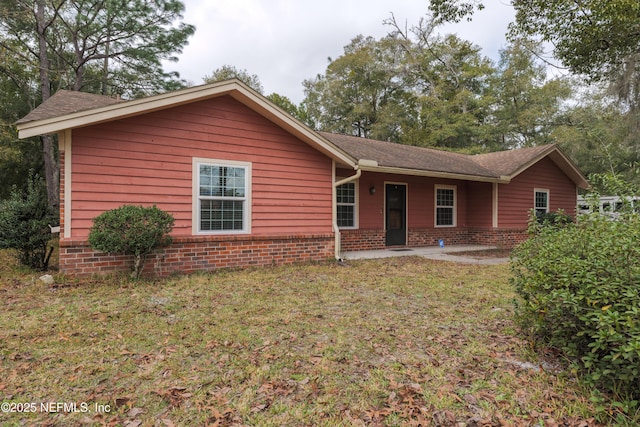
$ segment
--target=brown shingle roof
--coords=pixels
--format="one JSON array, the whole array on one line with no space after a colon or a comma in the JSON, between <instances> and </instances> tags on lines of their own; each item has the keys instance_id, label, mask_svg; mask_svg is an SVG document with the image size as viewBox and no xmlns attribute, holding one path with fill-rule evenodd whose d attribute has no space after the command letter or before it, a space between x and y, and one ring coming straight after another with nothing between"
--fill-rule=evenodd
<instances>
[{"instance_id":1,"label":"brown shingle roof","mask_svg":"<svg viewBox=\"0 0 640 427\"><path fill-rule=\"evenodd\" d=\"M566 155L554 145L549 145L477 155L469 155L331 133L319 132L322 141L315 139L316 133L307 128L292 127L291 122L284 120L285 124L297 132L303 132L303 136L315 146L342 160L345 165L364 160L374 161L378 164L374 169L402 174L435 176L505 183L547 155L580 187L587 188L588 183L582 174ZM18 122L18 130L27 136L56 131L76 119L74 113L84 114L80 124L90 124L100 120L111 120L126 114L139 114L154 108L166 108L175 104L207 96L217 96L221 93L239 93L239 100L252 108L261 107L261 111L282 122L282 118L255 100L259 97L236 80L201 86L139 100L122 103L122 108L115 106L120 100L104 96L74 91L60 90ZM100 112L100 108L112 106L110 112L124 110L120 115L94 116L92 110ZM62 118L51 126L46 119Z\"/></svg>"},{"instance_id":2,"label":"brown shingle roof","mask_svg":"<svg viewBox=\"0 0 640 427\"><path fill-rule=\"evenodd\" d=\"M17 124L56 117L81 111L93 109L121 102L120 100L106 96L76 91L60 90L33 110L27 115L16 122Z\"/></svg>"},{"instance_id":3,"label":"brown shingle roof","mask_svg":"<svg viewBox=\"0 0 640 427\"><path fill-rule=\"evenodd\" d=\"M555 148L555 145L546 145L489 153L476 155L472 157L474 162L501 175L510 176L527 167L533 162L535 162Z\"/></svg>"},{"instance_id":4,"label":"brown shingle roof","mask_svg":"<svg viewBox=\"0 0 640 427\"><path fill-rule=\"evenodd\" d=\"M436 175L467 176L473 180L489 180L501 182L507 182L543 158L549 156L580 188L588 188L588 182L572 161L554 144L475 155L466 155L422 147L410 146L394 143L323 132L318 132L324 137L353 157L358 160L372 160L377 162L380 167L403 169L409 174L413 171L420 171L426 174L432 173Z\"/></svg>"},{"instance_id":5,"label":"brown shingle roof","mask_svg":"<svg viewBox=\"0 0 640 427\"><path fill-rule=\"evenodd\" d=\"M500 174L480 164L473 161L473 156L439 150L400 144L351 136L320 132L320 134L352 156L359 160L363 159L376 161L379 166L386 167L464 175L491 178L500 178Z\"/></svg>"}]
</instances>

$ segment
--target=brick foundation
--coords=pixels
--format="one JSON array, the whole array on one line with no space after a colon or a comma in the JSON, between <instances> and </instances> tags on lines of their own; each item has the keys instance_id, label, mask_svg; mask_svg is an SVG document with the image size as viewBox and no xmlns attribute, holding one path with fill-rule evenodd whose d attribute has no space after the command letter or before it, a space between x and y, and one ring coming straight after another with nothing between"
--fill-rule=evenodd
<instances>
[{"instance_id":1,"label":"brick foundation","mask_svg":"<svg viewBox=\"0 0 640 427\"><path fill-rule=\"evenodd\" d=\"M299 262L320 261L333 258L334 252L334 235L258 237L254 236L206 236L175 238L171 246L160 249L147 259L143 272L145 276L161 277L176 273L190 273L198 271L208 271L225 268L290 264ZM439 229L410 229L407 247L421 247L436 246L441 238L446 245L462 245L466 244L496 246L503 248L512 248L528 238L526 230L516 229L482 229L443 228ZM59 269L61 273L74 277L129 272L133 263L132 256L103 254L92 249L87 242L61 239L60 244ZM342 230L341 235L341 250L345 252L386 248L384 230Z\"/></svg>"},{"instance_id":2,"label":"brick foundation","mask_svg":"<svg viewBox=\"0 0 640 427\"><path fill-rule=\"evenodd\" d=\"M410 229L408 235L408 247L421 247L436 246L439 244L439 240L443 240L446 245L462 245L469 244L468 231L466 228L433 228L429 229Z\"/></svg>"},{"instance_id":3,"label":"brick foundation","mask_svg":"<svg viewBox=\"0 0 640 427\"><path fill-rule=\"evenodd\" d=\"M330 234L309 236L267 236L263 237L249 236L203 236L183 238L175 238L171 246L158 250L147 259L143 272L144 276L165 276L176 273L190 273L198 271L208 271L225 268L289 264L298 262L321 261L334 257L334 237ZM76 277L126 272L130 272L134 259L130 256L105 254L94 250L84 241L60 240L59 269L61 273Z\"/></svg>"},{"instance_id":4,"label":"brick foundation","mask_svg":"<svg viewBox=\"0 0 640 427\"><path fill-rule=\"evenodd\" d=\"M341 243L341 251L346 252L367 250L384 249L385 247L385 232L382 230L342 230L340 239Z\"/></svg>"},{"instance_id":5,"label":"brick foundation","mask_svg":"<svg viewBox=\"0 0 640 427\"><path fill-rule=\"evenodd\" d=\"M511 249L528 239L529 235L525 229L493 229L473 229L469 230L469 243L473 244L491 246L495 246L506 249Z\"/></svg>"},{"instance_id":6,"label":"brick foundation","mask_svg":"<svg viewBox=\"0 0 640 427\"><path fill-rule=\"evenodd\" d=\"M429 228L427 229L409 229L407 247L422 247L437 246L440 240L444 240L445 245L477 245L496 246L502 248L511 249L528 238L527 230L517 229L495 229L491 228L481 229L455 228ZM385 249L385 230L374 229L372 230L341 230L341 251L348 252L355 251Z\"/></svg>"}]
</instances>

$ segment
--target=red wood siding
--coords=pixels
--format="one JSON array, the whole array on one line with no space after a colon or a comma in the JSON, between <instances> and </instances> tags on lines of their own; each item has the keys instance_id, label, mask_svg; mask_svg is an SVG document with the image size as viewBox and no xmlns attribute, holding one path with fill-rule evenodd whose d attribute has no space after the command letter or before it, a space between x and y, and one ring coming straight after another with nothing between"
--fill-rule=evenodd
<instances>
[{"instance_id":1,"label":"red wood siding","mask_svg":"<svg viewBox=\"0 0 640 427\"><path fill-rule=\"evenodd\" d=\"M575 215L576 199L576 186L567 175L562 172L550 158L544 158L517 176L508 184L499 184L499 214L498 223L500 228L523 228L527 226L530 210L534 208L534 189L549 189L549 211L555 211L563 208L567 214Z\"/></svg>"},{"instance_id":2,"label":"red wood siding","mask_svg":"<svg viewBox=\"0 0 640 427\"><path fill-rule=\"evenodd\" d=\"M493 223L492 209L493 201L493 183L475 182L469 182L467 195L468 209L467 217L469 227L492 227Z\"/></svg>"},{"instance_id":3,"label":"red wood siding","mask_svg":"<svg viewBox=\"0 0 640 427\"><path fill-rule=\"evenodd\" d=\"M456 197L457 227L465 227L467 223L467 183L463 181L430 178L426 177L405 176L364 172L360 178L358 188L359 229L384 229L384 213L385 183L402 183L407 185L408 228L434 228L434 197L435 185L451 185L456 186ZM339 170L337 174L342 177L353 176L353 172ZM373 185L376 189L375 194L371 195L369 190Z\"/></svg>"},{"instance_id":4,"label":"red wood siding","mask_svg":"<svg viewBox=\"0 0 640 427\"><path fill-rule=\"evenodd\" d=\"M225 96L117 121L74 130L72 136L72 239L85 238L95 216L106 210L126 204L155 205L173 214L176 220L173 235L192 235L192 157L248 162L252 162L252 217L251 232L256 235L311 234L331 233L331 160L266 119L230 97Z\"/></svg>"}]
</instances>

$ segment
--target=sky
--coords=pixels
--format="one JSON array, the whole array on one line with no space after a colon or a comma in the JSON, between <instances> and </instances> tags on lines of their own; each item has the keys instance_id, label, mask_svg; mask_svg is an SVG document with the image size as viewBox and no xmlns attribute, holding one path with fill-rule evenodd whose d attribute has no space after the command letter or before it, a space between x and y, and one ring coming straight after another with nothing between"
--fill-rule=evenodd
<instances>
[{"instance_id":1,"label":"sky","mask_svg":"<svg viewBox=\"0 0 640 427\"><path fill-rule=\"evenodd\" d=\"M176 63L165 63L165 71L178 71L182 78L195 85L202 84L204 76L225 65L230 65L258 76L266 95L274 92L287 97L297 104L304 99L303 81L325 73L329 58L336 59L344 53L343 48L355 37L360 34L378 39L390 32L392 28L382 23L393 14L397 22L410 27L417 24L420 18L427 14L427 0L323 0L319 1L287 0L183 0L185 5L184 22L195 25L196 31ZM513 20L514 12L509 0L487 0L485 10L476 13L471 21L440 28L440 34L453 33L480 46L484 55L494 60L498 60L499 50L506 47L505 35L508 23Z\"/></svg>"}]
</instances>

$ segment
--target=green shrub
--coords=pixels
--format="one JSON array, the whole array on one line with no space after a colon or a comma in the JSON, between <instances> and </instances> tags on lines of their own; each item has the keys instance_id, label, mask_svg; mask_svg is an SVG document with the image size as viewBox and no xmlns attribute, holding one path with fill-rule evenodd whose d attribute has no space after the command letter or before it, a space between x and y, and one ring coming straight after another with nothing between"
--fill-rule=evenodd
<instances>
[{"instance_id":1,"label":"green shrub","mask_svg":"<svg viewBox=\"0 0 640 427\"><path fill-rule=\"evenodd\" d=\"M538 224L552 226L563 226L573 222L573 217L566 214L563 210L559 210L555 212L549 212L541 214L537 214L536 217Z\"/></svg>"},{"instance_id":2,"label":"green shrub","mask_svg":"<svg viewBox=\"0 0 640 427\"><path fill-rule=\"evenodd\" d=\"M514 250L512 263L513 283L522 300L515 309L519 323L530 336L563 351L573 361L587 382L632 399L640 399L640 215L629 212L614 222L598 214L581 216L576 222L560 227L537 226L532 237Z\"/></svg>"},{"instance_id":3,"label":"green shrub","mask_svg":"<svg viewBox=\"0 0 640 427\"><path fill-rule=\"evenodd\" d=\"M175 219L168 213L163 211L155 206L151 207L125 205L115 209L104 212L94 219L94 223L89 233L89 242L93 249L108 253L133 255L134 259L132 277L139 278L143 268L145 259L158 247L169 245L172 240L170 235Z\"/></svg>"},{"instance_id":4,"label":"green shrub","mask_svg":"<svg viewBox=\"0 0 640 427\"><path fill-rule=\"evenodd\" d=\"M45 184L38 176L28 182L26 191L20 191L14 188L9 198L0 202L0 248L17 250L19 262L28 267L41 270L47 270L51 252L47 245L51 238L51 230L49 225L57 223L57 219L48 203Z\"/></svg>"}]
</instances>

